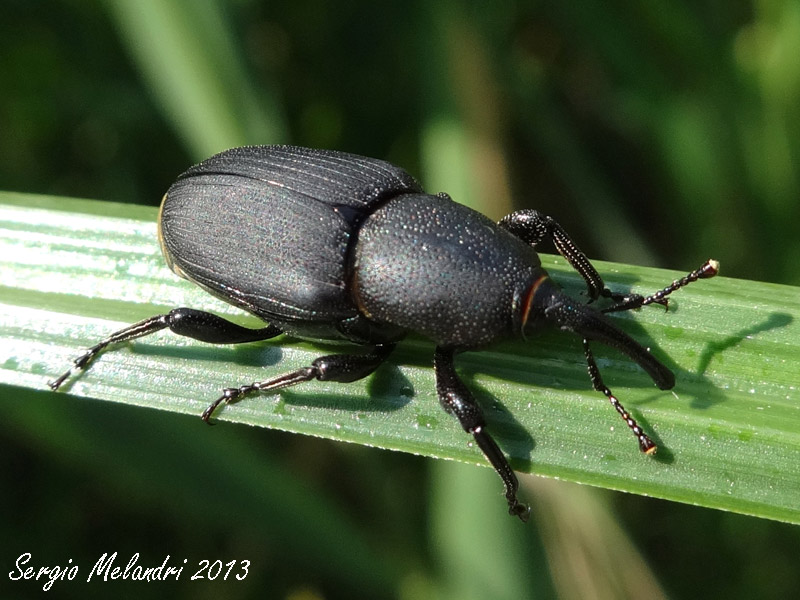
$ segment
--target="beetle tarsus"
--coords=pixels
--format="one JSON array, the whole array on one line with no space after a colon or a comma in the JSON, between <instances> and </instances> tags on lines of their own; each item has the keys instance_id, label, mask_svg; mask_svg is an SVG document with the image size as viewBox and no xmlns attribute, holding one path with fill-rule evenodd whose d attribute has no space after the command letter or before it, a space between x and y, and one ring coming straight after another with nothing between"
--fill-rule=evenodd
<instances>
[{"instance_id":1,"label":"beetle tarsus","mask_svg":"<svg viewBox=\"0 0 800 600\"><path fill-rule=\"evenodd\" d=\"M519 502L515 499L513 501L509 501L509 515L513 516L517 516L522 522L527 522L529 519L531 510L530 506Z\"/></svg>"},{"instance_id":2,"label":"beetle tarsus","mask_svg":"<svg viewBox=\"0 0 800 600\"><path fill-rule=\"evenodd\" d=\"M71 376L74 370L75 369L71 368L57 378L53 380L48 381L47 384L51 389L51 390L56 391L63 383L67 379Z\"/></svg>"},{"instance_id":3,"label":"beetle tarsus","mask_svg":"<svg viewBox=\"0 0 800 600\"><path fill-rule=\"evenodd\" d=\"M509 514L519 517L523 522L527 521L530 511L529 506L518 501L517 494L519 487L518 479L502 451L489 433L481 425L470 430L477 444L501 478L505 488L505 495L509 508Z\"/></svg>"},{"instance_id":4,"label":"beetle tarsus","mask_svg":"<svg viewBox=\"0 0 800 600\"><path fill-rule=\"evenodd\" d=\"M85 370L94 359L105 349L110 345L130 340L147 335L168 327L168 315L158 315L143 320L123 328L113 333L103 340L87 350L73 361L73 367L56 379L47 383L51 389L56 390L70 377L77 371Z\"/></svg>"},{"instance_id":5,"label":"beetle tarsus","mask_svg":"<svg viewBox=\"0 0 800 600\"><path fill-rule=\"evenodd\" d=\"M249 385L244 385L237 388L228 388L224 389L222 395L204 410L200 418L208 424L213 424L210 418L220 405L224 404L227 405L240 401L243 397L252 393L259 392L276 390L291 386L302 382L309 381L315 378L319 378L319 370L313 366L299 369L262 382L255 382Z\"/></svg>"},{"instance_id":6,"label":"beetle tarsus","mask_svg":"<svg viewBox=\"0 0 800 600\"><path fill-rule=\"evenodd\" d=\"M84 370L105 347L111 342L110 338L90 348L83 354L73 360L73 365L69 369L56 379L47 382L47 385L54 391L58 390L62 384L77 372Z\"/></svg>"},{"instance_id":7,"label":"beetle tarsus","mask_svg":"<svg viewBox=\"0 0 800 600\"><path fill-rule=\"evenodd\" d=\"M505 490L505 496L508 502L510 514L516 514L526 506L519 503L516 495L519 487L518 479L509 464L505 456L491 435L485 430L484 426L478 426L469 430L481 450L500 476L504 484Z\"/></svg>"},{"instance_id":8,"label":"beetle tarsus","mask_svg":"<svg viewBox=\"0 0 800 600\"><path fill-rule=\"evenodd\" d=\"M105 346L99 347L99 344L88 350L82 355L73 360L73 366L56 379L47 382L48 386L54 391L58 390L60 386L76 372L79 371L84 370L94 357Z\"/></svg>"}]
</instances>

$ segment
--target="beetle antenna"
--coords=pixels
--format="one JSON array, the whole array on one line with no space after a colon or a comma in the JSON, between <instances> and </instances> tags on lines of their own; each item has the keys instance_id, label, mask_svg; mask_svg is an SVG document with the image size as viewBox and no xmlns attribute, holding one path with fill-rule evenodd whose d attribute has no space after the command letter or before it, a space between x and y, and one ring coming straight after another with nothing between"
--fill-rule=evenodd
<instances>
[{"instance_id":1,"label":"beetle antenna","mask_svg":"<svg viewBox=\"0 0 800 600\"><path fill-rule=\"evenodd\" d=\"M609 292L605 294L618 302L602 310L603 313L616 312L628 310L654 303L662 305L668 309L668 296L675 291L700 279L705 279L713 277L719 273L720 265L719 261L710 258L702 266L660 290L646 297L636 294L618 296Z\"/></svg>"}]
</instances>

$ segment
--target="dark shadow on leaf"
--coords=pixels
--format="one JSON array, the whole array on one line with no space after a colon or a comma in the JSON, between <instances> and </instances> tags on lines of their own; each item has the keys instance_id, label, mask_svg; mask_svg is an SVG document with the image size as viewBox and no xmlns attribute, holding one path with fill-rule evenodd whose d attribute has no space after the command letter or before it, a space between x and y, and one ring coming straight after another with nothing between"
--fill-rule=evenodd
<instances>
[{"instance_id":1,"label":"dark shadow on leaf","mask_svg":"<svg viewBox=\"0 0 800 600\"><path fill-rule=\"evenodd\" d=\"M745 339L749 338L770 330L788 326L793 320L793 316L786 313L772 313L767 319L757 324L741 329L735 333L719 341L707 343L705 348L699 358L697 370L697 374L701 375L705 373L713 357L739 344Z\"/></svg>"},{"instance_id":2,"label":"dark shadow on leaf","mask_svg":"<svg viewBox=\"0 0 800 600\"><path fill-rule=\"evenodd\" d=\"M357 412L392 412L400 409L409 404L414 397L414 387L398 367L389 363L381 365L367 380L367 393L363 397L332 394L322 394L314 393L313 387L321 383L314 381L304 382L291 389L296 391L280 390L284 404L311 408L347 410ZM259 394L259 397L267 397L271 394ZM341 386L349 385L341 382Z\"/></svg>"},{"instance_id":3,"label":"dark shadow on leaf","mask_svg":"<svg viewBox=\"0 0 800 600\"><path fill-rule=\"evenodd\" d=\"M206 362L210 363L231 362L241 366L252 367L268 367L279 364L283 359L282 345L271 343L258 342L234 345L193 344L189 345L155 345L134 341L128 343L130 352L137 354Z\"/></svg>"}]
</instances>

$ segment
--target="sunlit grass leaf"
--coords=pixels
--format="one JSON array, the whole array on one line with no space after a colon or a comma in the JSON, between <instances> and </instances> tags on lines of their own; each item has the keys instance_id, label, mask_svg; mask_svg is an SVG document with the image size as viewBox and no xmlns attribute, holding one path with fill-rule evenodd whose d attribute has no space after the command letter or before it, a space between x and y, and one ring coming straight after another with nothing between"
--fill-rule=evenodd
<instances>
[{"instance_id":1,"label":"sunlit grass leaf","mask_svg":"<svg viewBox=\"0 0 800 600\"><path fill-rule=\"evenodd\" d=\"M656 458L643 456L623 422L589 382L578 339L559 332L459 356L458 368L485 408L490 427L518 470L791 522L800 522L800 381L800 294L796 288L721 278L699 282L677 293L670 312L652 307L615 317L622 327L647 346L676 373L677 385L672 392L660 392L637 366L614 351L597 348L598 361L608 385L661 447ZM125 324L184 304L235 316L237 312L167 271L156 242L155 210L85 201L4 193L0 207L0 263L2 271L0 334L0 383L42 389L84 349ZM390 362L365 381L347 385L313 382L227 407L218 418L482 465L486 462L455 421L439 409L431 366L432 345L414 336L400 345ZM65 384L64 393L197 415L226 387L251 382L305 365L327 350L315 344L282 339L236 347L209 346L163 332L102 354L93 367ZM598 268L613 289L649 292L663 286L682 273L599 262ZM544 255L545 267L573 293L581 293L581 281L560 259ZM234 318L255 325L259 322L247 315Z\"/></svg>"}]
</instances>

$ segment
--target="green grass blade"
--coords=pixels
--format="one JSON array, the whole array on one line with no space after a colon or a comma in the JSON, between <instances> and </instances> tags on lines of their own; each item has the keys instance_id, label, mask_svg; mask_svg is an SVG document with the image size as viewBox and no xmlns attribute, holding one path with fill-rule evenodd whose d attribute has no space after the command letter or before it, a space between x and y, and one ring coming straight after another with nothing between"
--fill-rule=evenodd
<instances>
[{"instance_id":1,"label":"green grass blade","mask_svg":"<svg viewBox=\"0 0 800 600\"><path fill-rule=\"evenodd\" d=\"M798 391L800 367L800 295L797 288L721 278L699 282L677 293L670 313L653 307L614 318L675 371L678 383L672 392L659 392L637 366L613 351L596 350L606 383L661 446L656 459L641 455L632 435L601 395L591 389L578 339L556 331L527 342L514 342L458 357L460 371L485 407L491 428L518 470L800 524L800 395ZM171 274L164 266L155 237L155 211L96 202L7 194L0 197L0 303L0 383L41 389L87 347L124 324L179 306L203 307L227 315L236 311ZM431 366L432 345L413 337L399 346L391 362L365 381L347 385L314 382L272 395L253 398L221 411L222 419L478 464L486 463L456 422L439 409ZM285 340L234 347L211 347L163 332L103 354L90 369L64 386L68 394L198 415L227 386L251 382L305 365L325 350L314 344ZM649 292L679 276L676 272L597 262L597 267L614 289ZM580 279L555 257L543 256L544 265L572 292L580 292ZM258 323L244 315L242 323Z\"/></svg>"},{"instance_id":2,"label":"green grass blade","mask_svg":"<svg viewBox=\"0 0 800 600\"><path fill-rule=\"evenodd\" d=\"M275 143L285 138L284 116L273 90L267 89L267 83L257 90L247 70L222 2L202 2L140 0L136 2L106 0L105 4L118 29L132 59L172 124L198 160L230 147L268 141Z\"/></svg>"}]
</instances>

